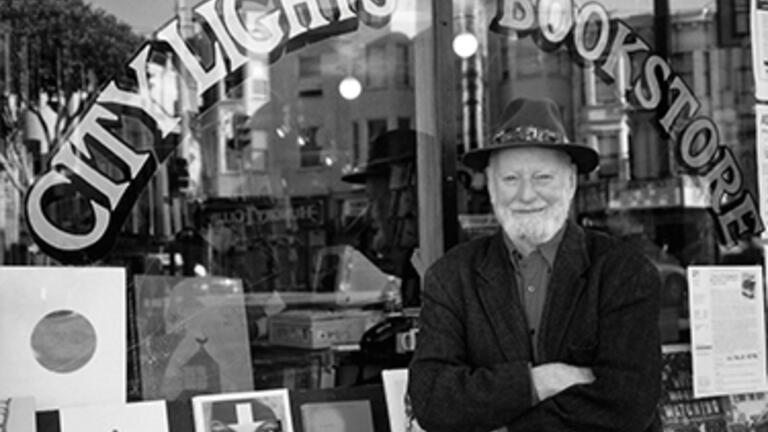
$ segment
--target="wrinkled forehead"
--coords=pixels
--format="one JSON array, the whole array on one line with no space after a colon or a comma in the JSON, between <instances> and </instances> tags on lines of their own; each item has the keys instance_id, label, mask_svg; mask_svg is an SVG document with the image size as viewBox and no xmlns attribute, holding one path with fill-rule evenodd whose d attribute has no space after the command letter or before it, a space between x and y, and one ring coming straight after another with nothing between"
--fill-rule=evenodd
<instances>
[{"instance_id":1,"label":"wrinkled forehead","mask_svg":"<svg viewBox=\"0 0 768 432\"><path fill-rule=\"evenodd\" d=\"M534 147L514 147L495 151L490 156L488 166L494 170L540 170L540 169L569 171L575 168L572 160L568 154L563 151L550 148Z\"/></svg>"}]
</instances>

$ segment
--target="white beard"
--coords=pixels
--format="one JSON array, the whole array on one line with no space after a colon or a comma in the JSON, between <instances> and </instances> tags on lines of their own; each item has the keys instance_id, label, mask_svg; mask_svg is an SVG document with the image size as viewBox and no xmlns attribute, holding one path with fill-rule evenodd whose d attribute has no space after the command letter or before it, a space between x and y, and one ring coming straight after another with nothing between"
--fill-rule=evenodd
<instances>
[{"instance_id":1,"label":"white beard","mask_svg":"<svg viewBox=\"0 0 768 432\"><path fill-rule=\"evenodd\" d=\"M518 240L533 245L540 245L552 239L563 226L568 217L570 200L567 192L557 201L541 212L523 214L512 211L513 206L507 206L499 205L493 197L491 199L496 217L507 235L512 240Z\"/></svg>"}]
</instances>

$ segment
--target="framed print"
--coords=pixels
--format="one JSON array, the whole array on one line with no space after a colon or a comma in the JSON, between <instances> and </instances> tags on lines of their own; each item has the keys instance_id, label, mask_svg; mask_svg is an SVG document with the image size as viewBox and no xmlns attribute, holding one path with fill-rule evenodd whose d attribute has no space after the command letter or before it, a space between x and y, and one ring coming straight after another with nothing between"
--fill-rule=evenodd
<instances>
[{"instance_id":1,"label":"framed print","mask_svg":"<svg viewBox=\"0 0 768 432\"><path fill-rule=\"evenodd\" d=\"M246 430L254 432L294 432L289 396L287 388L258 391L211 395L196 396L192 398L193 414L196 432L233 432Z\"/></svg>"},{"instance_id":2,"label":"framed print","mask_svg":"<svg viewBox=\"0 0 768 432\"><path fill-rule=\"evenodd\" d=\"M296 432L390 432L383 389L381 384L347 387L338 387L325 389L291 392L291 403Z\"/></svg>"},{"instance_id":3,"label":"framed print","mask_svg":"<svg viewBox=\"0 0 768 432\"><path fill-rule=\"evenodd\" d=\"M300 408L304 432L374 432L371 406L369 400L351 400L349 401L333 401L310 403L303 404Z\"/></svg>"}]
</instances>

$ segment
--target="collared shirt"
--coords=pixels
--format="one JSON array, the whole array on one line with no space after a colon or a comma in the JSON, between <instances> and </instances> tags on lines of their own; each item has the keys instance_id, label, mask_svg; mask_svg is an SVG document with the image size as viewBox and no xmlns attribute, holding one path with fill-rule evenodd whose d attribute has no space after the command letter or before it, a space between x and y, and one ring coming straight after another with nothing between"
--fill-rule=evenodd
<instances>
[{"instance_id":1,"label":"collared shirt","mask_svg":"<svg viewBox=\"0 0 768 432\"><path fill-rule=\"evenodd\" d=\"M533 361L537 362L537 338L540 326L541 317L546 299L548 285L550 280L556 254L564 234L565 227L562 227L550 240L537 247L527 256L523 257L511 241L505 234L504 239L515 274L518 294L525 311L533 353Z\"/></svg>"}]
</instances>

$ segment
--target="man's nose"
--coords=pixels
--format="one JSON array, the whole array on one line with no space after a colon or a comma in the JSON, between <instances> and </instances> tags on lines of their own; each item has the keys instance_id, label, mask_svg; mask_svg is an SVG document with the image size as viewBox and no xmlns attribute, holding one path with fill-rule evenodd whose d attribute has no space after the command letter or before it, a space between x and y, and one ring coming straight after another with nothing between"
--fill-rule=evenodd
<instances>
[{"instance_id":1,"label":"man's nose","mask_svg":"<svg viewBox=\"0 0 768 432\"><path fill-rule=\"evenodd\" d=\"M520 182L519 188L517 192L517 199L523 202L531 202L536 199L537 195L532 184L530 180L526 179L522 179Z\"/></svg>"}]
</instances>

